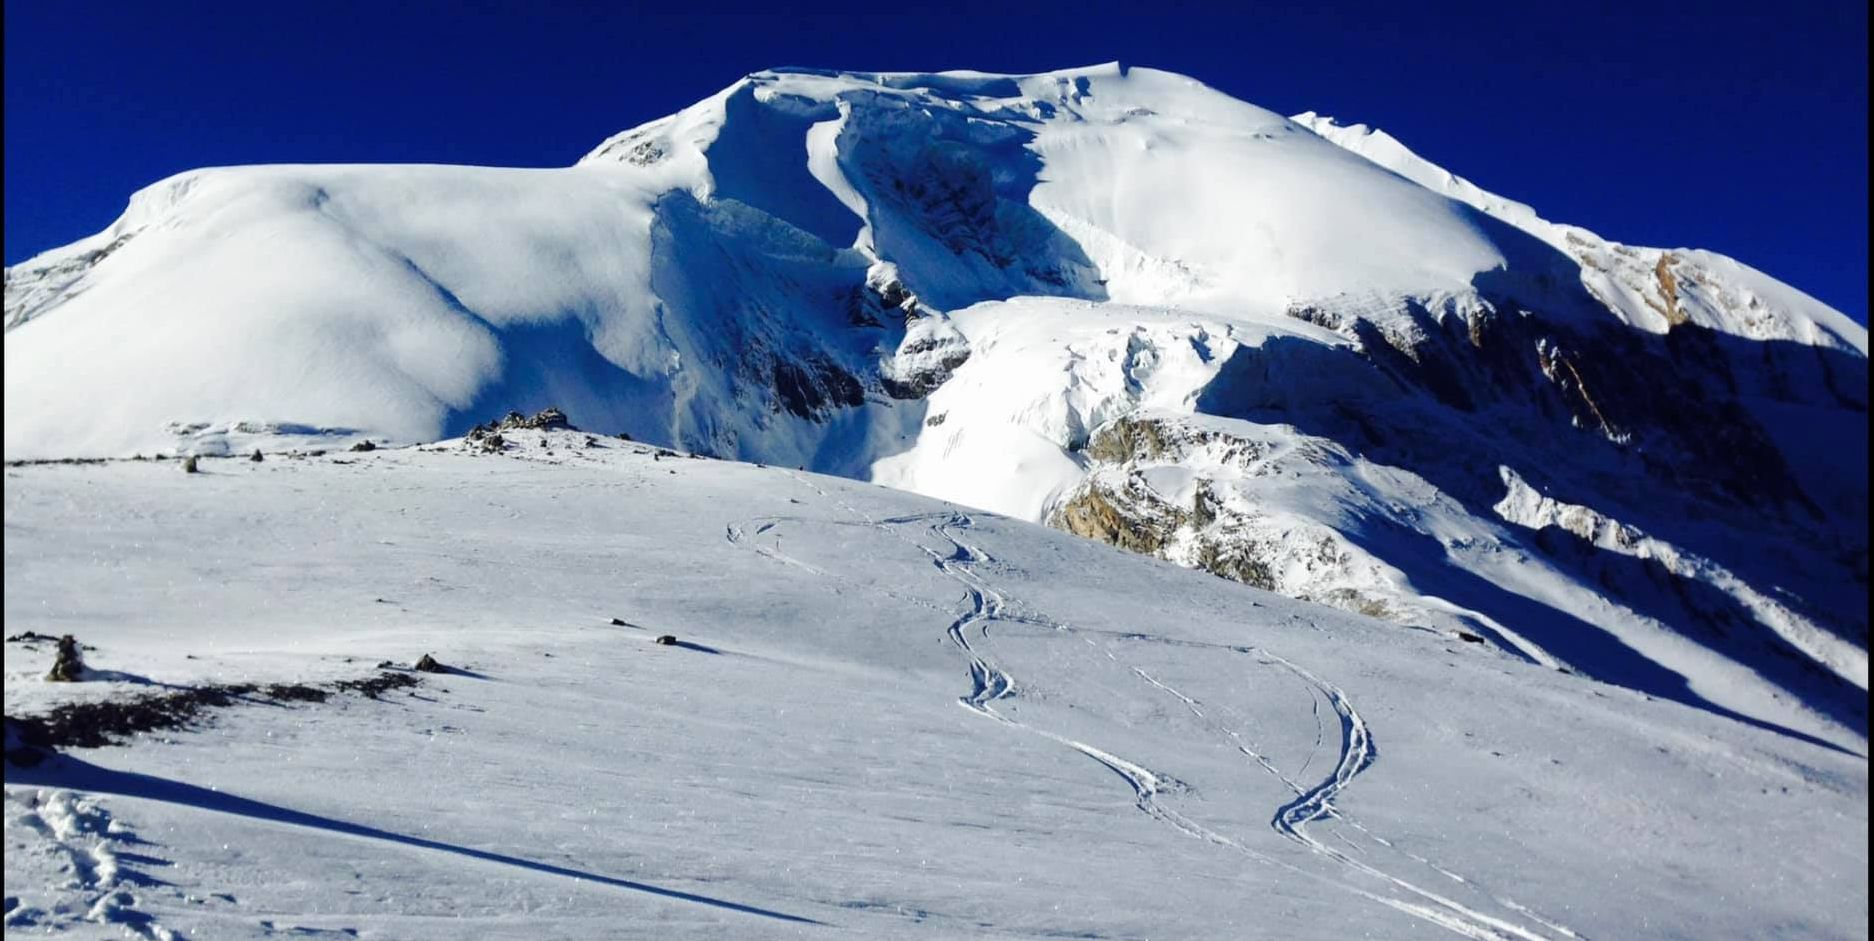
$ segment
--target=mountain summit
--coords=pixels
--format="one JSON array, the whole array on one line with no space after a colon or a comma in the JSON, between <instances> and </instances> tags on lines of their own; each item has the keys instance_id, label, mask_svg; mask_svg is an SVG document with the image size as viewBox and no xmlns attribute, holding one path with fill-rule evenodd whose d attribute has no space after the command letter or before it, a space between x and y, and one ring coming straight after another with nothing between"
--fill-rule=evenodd
<instances>
[{"instance_id":1,"label":"mountain summit","mask_svg":"<svg viewBox=\"0 0 1874 941\"><path fill-rule=\"evenodd\" d=\"M5 454L16 459L441 440L505 410L562 406L581 427L699 452L844 474L1041 522L1309 600L1464 639L1782 731L1864 750L1867 730L1867 332L1845 316L1767 275L1708 251L1628 247L1541 217L1427 162L1384 133L1310 114L1282 117L1168 72L1108 65L1025 76L777 70L752 74L707 100L604 141L574 167L543 171L431 166L269 166L193 170L144 189L108 230L5 271Z\"/></svg>"}]
</instances>

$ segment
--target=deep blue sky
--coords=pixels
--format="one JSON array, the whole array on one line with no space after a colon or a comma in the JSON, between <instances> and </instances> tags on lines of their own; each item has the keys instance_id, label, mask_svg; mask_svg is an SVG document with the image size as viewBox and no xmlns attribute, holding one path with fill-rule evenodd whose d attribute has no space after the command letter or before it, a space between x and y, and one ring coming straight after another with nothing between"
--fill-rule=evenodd
<instances>
[{"instance_id":1,"label":"deep blue sky","mask_svg":"<svg viewBox=\"0 0 1874 941\"><path fill-rule=\"evenodd\" d=\"M565 166L613 132L678 109L757 69L785 64L875 70L1037 71L1114 60L1183 72L1235 96L1284 113L1310 109L1385 128L1427 158L1545 214L1632 244L1713 248L1767 271L1866 321L1868 307L1867 6L1864 0L1723 5L1467 2L1431 6L1384 1L1311 11L1241 4L950 3L928 13L886 14L884 4L816 7L821 13L697 13L700 3L641 13L628 3L412 2L166 2L5 0L5 258L8 264L106 227L135 189L193 166L262 162L427 162L517 166Z\"/></svg>"}]
</instances>

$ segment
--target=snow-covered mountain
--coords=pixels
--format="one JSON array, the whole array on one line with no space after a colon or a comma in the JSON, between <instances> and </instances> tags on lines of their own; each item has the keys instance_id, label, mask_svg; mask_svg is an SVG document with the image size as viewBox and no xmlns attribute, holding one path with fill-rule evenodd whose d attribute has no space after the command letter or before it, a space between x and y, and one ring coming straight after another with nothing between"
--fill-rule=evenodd
<instances>
[{"instance_id":1,"label":"snow-covered mountain","mask_svg":"<svg viewBox=\"0 0 1874 941\"><path fill-rule=\"evenodd\" d=\"M196 170L150 186L106 232L6 270L5 449L10 459L437 441L505 410L561 406L584 428L706 453L865 479L1070 530L1308 600L1447 634L1779 730L1864 751L1867 731L1867 332L1843 315L1760 272L1705 251L1632 248L1550 221L1426 162L1385 134L1307 114L1286 119L1167 72L1111 65L1030 76L763 71L675 115L616 135L567 170L280 166Z\"/></svg>"}]
</instances>

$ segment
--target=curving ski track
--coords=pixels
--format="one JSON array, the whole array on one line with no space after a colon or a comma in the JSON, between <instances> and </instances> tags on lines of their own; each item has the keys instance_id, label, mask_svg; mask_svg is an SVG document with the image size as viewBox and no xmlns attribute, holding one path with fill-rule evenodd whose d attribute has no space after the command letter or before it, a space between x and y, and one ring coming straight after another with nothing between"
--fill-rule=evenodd
<instances>
[{"instance_id":1,"label":"curving ski track","mask_svg":"<svg viewBox=\"0 0 1874 941\"><path fill-rule=\"evenodd\" d=\"M1378 756L1366 721L1341 689L1282 657L1254 647L1228 647L1231 651L1255 655L1261 663L1280 666L1309 688L1317 726L1316 750L1324 743L1319 703L1328 702L1340 720L1341 738L1337 763L1325 778L1309 786L1296 782L1236 731L1205 714L1200 702L1139 668L1129 667L1137 678L1181 701L1189 710L1231 741L1235 749L1280 781L1296 796L1276 809L1270 823L1274 831L1318 856L1377 880L1415 900L1379 894L1345 882L1328 880L1345 890L1476 941L1588 941L1582 935L1511 900L1491 897L1492 901L1554 934L1480 911L1386 871L1327 844L1308 831L1311 824L1330 819L1345 822L1379 845L1403 854L1389 842L1341 814L1334 801ZM963 611L946 627L945 638L967 661L970 691L956 700L961 706L994 722L1051 740L1089 757L1127 782L1140 812L1185 834L1311 878L1327 877L1269 856L1205 826L1160 802L1158 795L1184 787L1173 778L1092 745L1016 720L994 706L1018 691L1017 680L970 641L987 638L989 625L997 621L1036 625L1068 633L1083 633L1051 619L1013 612L1008 599L976 573L975 566L994 561L988 553L957 535L975 522L961 511L872 520L843 501L833 500L842 510L914 547L964 589ZM824 574L818 569L755 543L739 525L728 526L727 540L785 564ZM947 553L904 535L898 527L920 523L925 533L949 544ZM1414 854L1404 854L1460 884L1477 888L1474 882ZM824 498L832 496L800 476L790 474ZM782 518L768 518L755 532L764 534ZM1130 633L1121 638L1181 642ZM1358 847L1337 831L1334 836L1356 852ZM1313 749L1298 774L1304 773L1314 757ZM1083 638L1117 663L1111 652Z\"/></svg>"}]
</instances>

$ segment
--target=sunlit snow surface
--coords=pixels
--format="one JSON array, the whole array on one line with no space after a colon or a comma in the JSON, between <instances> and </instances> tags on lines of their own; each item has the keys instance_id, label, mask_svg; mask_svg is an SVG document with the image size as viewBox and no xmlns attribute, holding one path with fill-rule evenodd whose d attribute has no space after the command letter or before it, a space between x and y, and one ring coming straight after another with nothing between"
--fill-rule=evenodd
<instances>
[{"instance_id":1,"label":"sunlit snow surface","mask_svg":"<svg viewBox=\"0 0 1874 941\"><path fill-rule=\"evenodd\" d=\"M1480 189L1367 127L1266 111L1170 73L1110 65L1029 76L761 71L672 116L615 135L570 169L281 166L193 170L145 188L106 232L6 269L5 454L11 459L199 453L199 476L158 461L7 469L6 632L77 633L116 682L45 684L47 646L7 645L7 714L185 684L349 680L428 652L469 672L433 677L411 696L234 708L201 727L7 773L7 927L205 938L332 933L386 938L845 935L1299 938L1866 937L1866 330L1799 291L1721 255L1620 245ZM1127 512L1230 513L1226 521L1142 527L1166 559L1201 566L1206 551L1249 552L1257 581L1389 621L1313 607L1031 526L1108 483ZM337 448L435 442L505 412L551 405L587 429L769 466L655 457L635 445L524 433L505 456ZM1159 454L1096 456L1095 435L1130 419L1164 426ZM1510 379L1454 406L1438 393L1468 371Z\"/></svg>"},{"instance_id":2,"label":"sunlit snow surface","mask_svg":"<svg viewBox=\"0 0 1874 941\"><path fill-rule=\"evenodd\" d=\"M680 458L612 440L522 432L507 456L419 450L207 462L196 476L167 463L10 467L5 485L7 631L79 634L94 668L134 675L123 685L43 683L44 659L8 645L5 709L16 716L61 700L177 684L346 678L427 652L465 672L432 676L410 694L225 709L203 727L6 771L6 916L9 935L436 938L501 937L1673 938L1866 936L1867 771L1864 758L1523 662L1478 646L1303 604L1035 526L890 490L773 467Z\"/></svg>"}]
</instances>

